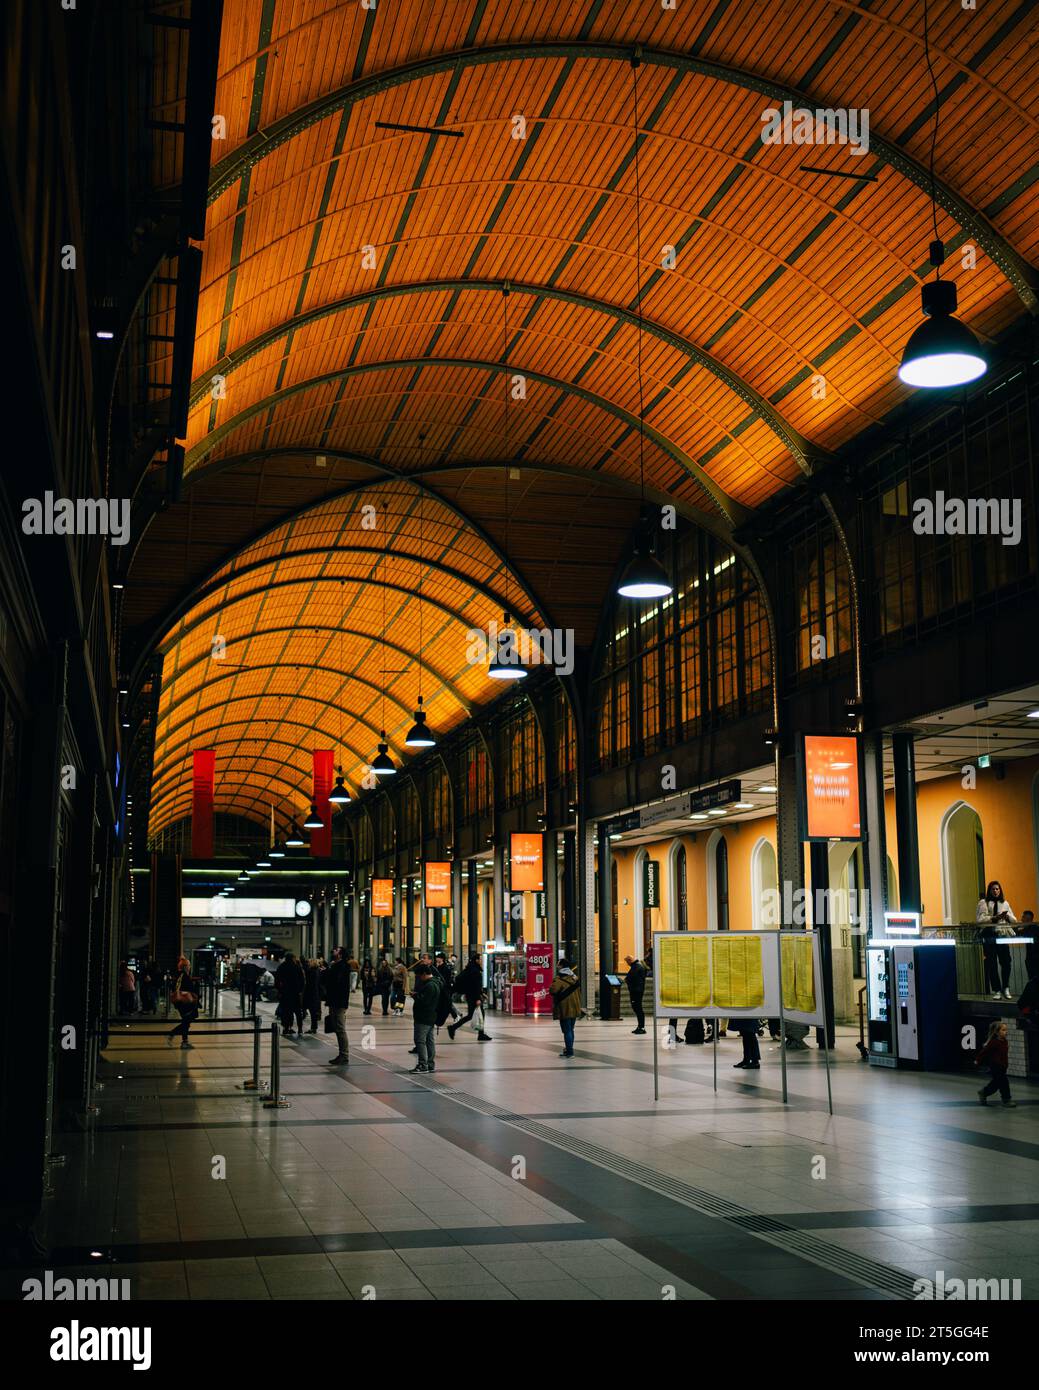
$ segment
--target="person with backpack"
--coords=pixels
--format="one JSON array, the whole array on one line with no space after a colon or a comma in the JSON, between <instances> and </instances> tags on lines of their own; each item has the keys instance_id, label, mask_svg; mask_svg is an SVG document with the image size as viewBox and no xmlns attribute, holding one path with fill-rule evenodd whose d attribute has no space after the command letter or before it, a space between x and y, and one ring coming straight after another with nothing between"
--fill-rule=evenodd
<instances>
[{"instance_id":1,"label":"person with backpack","mask_svg":"<svg viewBox=\"0 0 1039 1390\"><path fill-rule=\"evenodd\" d=\"M455 979L455 969L442 950L436 953L435 968L440 977L447 1002L447 1012L444 1016L456 1020L460 1017L452 999Z\"/></svg>"},{"instance_id":2,"label":"person with backpack","mask_svg":"<svg viewBox=\"0 0 1039 1390\"><path fill-rule=\"evenodd\" d=\"M392 970L391 1003L391 1009L394 1017L400 1017L404 1012L408 988L408 970L403 960L398 958Z\"/></svg>"},{"instance_id":3,"label":"person with backpack","mask_svg":"<svg viewBox=\"0 0 1039 1390\"><path fill-rule=\"evenodd\" d=\"M455 990L465 998L468 1008L467 1016L457 1018L448 1028L449 1037L453 1040L458 1029L471 1021L474 1017L483 997L483 976L479 952L470 952L468 963L455 980ZM493 1040L481 1027L478 1031L478 1041L483 1042Z\"/></svg>"},{"instance_id":4,"label":"person with backpack","mask_svg":"<svg viewBox=\"0 0 1039 1390\"><path fill-rule=\"evenodd\" d=\"M564 1050L559 1056L568 1059L574 1057L574 1035L576 1019L582 1014L579 976L561 957L557 965L557 972L550 987L550 992L553 1002L553 1017L559 1020L564 1042Z\"/></svg>"},{"instance_id":5,"label":"person with backpack","mask_svg":"<svg viewBox=\"0 0 1039 1390\"><path fill-rule=\"evenodd\" d=\"M988 1096L999 1090L1003 1107L1016 1108L1017 1104L1012 1098L1007 1073L1009 1061L1009 1053L1006 1022L996 1019L990 1025L987 1039L975 1058L975 1067L987 1062L991 1079L977 1094L981 1105L987 1105Z\"/></svg>"},{"instance_id":6,"label":"person with backpack","mask_svg":"<svg viewBox=\"0 0 1039 1390\"><path fill-rule=\"evenodd\" d=\"M324 973L321 979L321 985L328 1008L338 1045L337 1055L329 1060L329 1065L349 1065L349 1046L346 1028L346 1018L350 999L351 963L342 947L336 947L333 956L333 962Z\"/></svg>"},{"instance_id":7,"label":"person with backpack","mask_svg":"<svg viewBox=\"0 0 1039 1390\"><path fill-rule=\"evenodd\" d=\"M199 1015L197 981L190 975L190 964L186 957L180 956L171 984L170 998L182 1021L167 1035L167 1045L172 1047L174 1038L179 1034L181 1038L181 1049L187 1049L193 1047L188 1040L190 1025Z\"/></svg>"},{"instance_id":8,"label":"person with backpack","mask_svg":"<svg viewBox=\"0 0 1039 1390\"><path fill-rule=\"evenodd\" d=\"M274 979L279 998L277 1014L282 1024L284 1037L294 1037L293 1024L295 1024L301 1037L303 1030L303 998L306 986L306 972L304 966L291 952L287 952L274 975Z\"/></svg>"},{"instance_id":9,"label":"person with backpack","mask_svg":"<svg viewBox=\"0 0 1039 1390\"><path fill-rule=\"evenodd\" d=\"M418 1060L412 1072L435 1072L435 1036L438 1008L442 991L442 984L439 977L428 963L420 961L415 970L415 986L412 992L414 1037Z\"/></svg>"},{"instance_id":10,"label":"person with backpack","mask_svg":"<svg viewBox=\"0 0 1039 1390\"><path fill-rule=\"evenodd\" d=\"M637 1025L636 1029L632 1030L634 1035L646 1034L645 1015L643 1006L648 970L644 962L626 955L625 962L628 967L626 982L633 1013L635 1014Z\"/></svg>"}]
</instances>

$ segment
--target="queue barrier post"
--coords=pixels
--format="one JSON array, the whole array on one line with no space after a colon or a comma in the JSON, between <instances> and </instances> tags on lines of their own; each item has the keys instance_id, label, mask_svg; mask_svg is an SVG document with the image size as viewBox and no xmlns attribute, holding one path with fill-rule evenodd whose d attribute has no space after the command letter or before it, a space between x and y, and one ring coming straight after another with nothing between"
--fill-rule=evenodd
<instances>
[{"instance_id":1,"label":"queue barrier post","mask_svg":"<svg viewBox=\"0 0 1039 1390\"><path fill-rule=\"evenodd\" d=\"M253 1091L260 1091L260 1059L261 1043L260 1020L258 1016L253 1015L253 1060L252 1077L243 1083L243 1089Z\"/></svg>"},{"instance_id":2,"label":"queue barrier post","mask_svg":"<svg viewBox=\"0 0 1039 1390\"><path fill-rule=\"evenodd\" d=\"M264 1102L264 1108L289 1108L289 1103L280 1096L280 1065L279 1042L279 1026L276 1020L271 1026L271 1072L270 1087L268 1095Z\"/></svg>"}]
</instances>

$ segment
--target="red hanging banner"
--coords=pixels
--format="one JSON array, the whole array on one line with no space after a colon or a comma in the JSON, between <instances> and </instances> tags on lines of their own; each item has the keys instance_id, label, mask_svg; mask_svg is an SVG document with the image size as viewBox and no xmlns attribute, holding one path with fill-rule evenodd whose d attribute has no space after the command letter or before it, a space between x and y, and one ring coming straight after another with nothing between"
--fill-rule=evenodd
<instances>
[{"instance_id":1,"label":"red hanging banner","mask_svg":"<svg viewBox=\"0 0 1039 1390\"><path fill-rule=\"evenodd\" d=\"M323 829L310 831L310 853L312 857L330 857L332 852L332 834L331 823L332 815L329 797L333 782L333 750L315 750L313 752L313 801L319 817L324 823Z\"/></svg>"},{"instance_id":2,"label":"red hanging banner","mask_svg":"<svg viewBox=\"0 0 1039 1390\"><path fill-rule=\"evenodd\" d=\"M215 750L194 750L193 755L191 851L193 858L210 859L214 853L213 816L215 769Z\"/></svg>"}]
</instances>

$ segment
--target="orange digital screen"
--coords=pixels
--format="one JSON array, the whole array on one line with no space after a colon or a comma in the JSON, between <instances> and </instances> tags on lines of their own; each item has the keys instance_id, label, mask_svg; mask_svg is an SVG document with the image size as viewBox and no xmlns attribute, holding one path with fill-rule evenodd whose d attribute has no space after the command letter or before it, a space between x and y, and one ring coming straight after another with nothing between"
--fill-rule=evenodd
<instances>
[{"instance_id":1,"label":"orange digital screen","mask_svg":"<svg viewBox=\"0 0 1039 1390\"><path fill-rule=\"evenodd\" d=\"M510 885L512 892L544 890L543 873L543 838L541 834L513 833L511 837L510 852Z\"/></svg>"},{"instance_id":2,"label":"orange digital screen","mask_svg":"<svg viewBox=\"0 0 1039 1390\"><path fill-rule=\"evenodd\" d=\"M856 737L835 735L804 735L804 760L806 823L807 839L857 839L861 837L859 793L859 745Z\"/></svg>"},{"instance_id":3,"label":"orange digital screen","mask_svg":"<svg viewBox=\"0 0 1039 1390\"><path fill-rule=\"evenodd\" d=\"M393 916L393 879L372 879L371 884L371 915L376 917Z\"/></svg>"},{"instance_id":4,"label":"orange digital screen","mask_svg":"<svg viewBox=\"0 0 1039 1390\"><path fill-rule=\"evenodd\" d=\"M426 908L442 908L451 906L451 863L447 861L427 861L424 866L424 904Z\"/></svg>"}]
</instances>

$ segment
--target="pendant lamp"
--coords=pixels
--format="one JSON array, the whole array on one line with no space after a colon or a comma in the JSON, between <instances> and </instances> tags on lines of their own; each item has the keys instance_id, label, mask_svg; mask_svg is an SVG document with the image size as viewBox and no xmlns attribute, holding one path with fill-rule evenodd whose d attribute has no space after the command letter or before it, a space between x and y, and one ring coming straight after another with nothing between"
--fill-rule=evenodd
<instances>
[{"instance_id":1,"label":"pendant lamp","mask_svg":"<svg viewBox=\"0 0 1039 1390\"><path fill-rule=\"evenodd\" d=\"M924 0L924 42L925 58L934 94L932 132L929 167L934 238L929 247L929 262L935 269L935 280L921 286L921 306L926 320L914 330L906 345L898 371L899 378L909 386L933 389L963 385L979 378L987 369L987 363L975 334L954 316L958 304L955 282L941 280L941 268L945 258L945 247L938 230L935 172L935 151L940 118L941 99L930 56L929 29L929 0Z\"/></svg>"},{"instance_id":2,"label":"pendant lamp","mask_svg":"<svg viewBox=\"0 0 1039 1390\"><path fill-rule=\"evenodd\" d=\"M286 848L292 849L305 847L305 842L301 835L295 817L291 822L290 829L285 841Z\"/></svg>"},{"instance_id":3,"label":"pendant lamp","mask_svg":"<svg viewBox=\"0 0 1039 1390\"><path fill-rule=\"evenodd\" d=\"M497 680L517 680L525 678L529 672L521 661L515 635L511 626L511 614L506 610L503 614L503 627L498 631L495 649L490 659L487 673L488 677Z\"/></svg>"},{"instance_id":4,"label":"pendant lamp","mask_svg":"<svg viewBox=\"0 0 1039 1390\"><path fill-rule=\"evenodd\" d=\"M415 722L405 738L405 746L415 748L428 748L436 745L436 739L426 725L426 713L423 707L423 697L418 695L418 707L415 711Z\"/></svg>"},{"instance_id":5,"label":"pendant lamp","mask_svg":"<svg viewBox=\"0 0 1039 1390\"><path fill-rule=\"evenodd\" d=\"M385 730L380 734L381 740L378 746L377 755L371 764L370 769L372 773L379 777L395 774L397 770L389 755L388 745Z\"/></svg>"},{"instance_id":6,"label":"pendant lamp","mask_svg":"<svg viewBox=\"0 0 1039 1390\"><path fill-rule=\"evenodd\" d=\"M303 824L305 830L319 830L324 828L324 823L319 814L316 807L316 803L312 802L309 813Z\"/></svg>"},{"instance_id":7,"label":"pendant lamp","mask_svg":"<svg viewBox=\"0 0 1039 1390\"><path fill-rule=\"evenodd\" d=\"M328 799L331 805L343 805L351 802L351 795L344 782L342 766L337 766L337 779Z\"/></svg>"}]
</instances>

